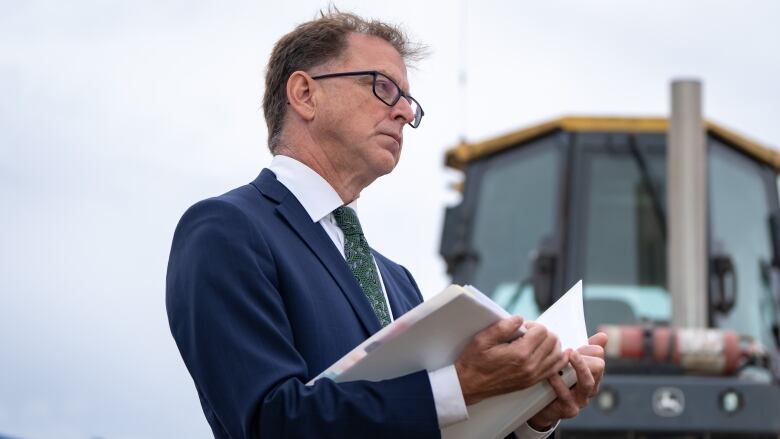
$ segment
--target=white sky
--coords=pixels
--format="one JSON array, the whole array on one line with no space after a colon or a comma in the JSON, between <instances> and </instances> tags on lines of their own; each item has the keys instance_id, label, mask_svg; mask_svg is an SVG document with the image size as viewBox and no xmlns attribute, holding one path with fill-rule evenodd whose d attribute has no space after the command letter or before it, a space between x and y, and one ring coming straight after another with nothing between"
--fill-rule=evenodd
<instances>
[{"instance_id":1,"label":"white sky","mask_svg":"<svg viewBox=\"0 0 780 439\"><path fill-rule=\"evenodd\" d=\"M263 69L273 43L296 24L313 17L326 1L273 2L163 1L4 1L0 1L0 300L0 433L28 438L210 438L193 386L168 331L164 305L164 278L171 237L179 216L194 202L251 181L268 161L261 107ZM463 135L475 141L564 114L663 115L668 111L668 80L679 77L695 77L704 80L706 116L768 145L780 145L780 3L773 1L625 1L471 1L466 8L466 51L460 48L462 1L401 1L389 2L339 1L339 8L403 24L414 38L431 46L432 55L411 72L412 91L427 113L419 130L407 130L404 154L398 169L363 192L359 209L371 245L411 269L426 295L436 293L448 283L438 249L443 208L457 198L446 188L455 176L442 168L443 152ZM465 96L457 87L458 69L467 60L469 82Z\"/></svg>"}]
</instances>

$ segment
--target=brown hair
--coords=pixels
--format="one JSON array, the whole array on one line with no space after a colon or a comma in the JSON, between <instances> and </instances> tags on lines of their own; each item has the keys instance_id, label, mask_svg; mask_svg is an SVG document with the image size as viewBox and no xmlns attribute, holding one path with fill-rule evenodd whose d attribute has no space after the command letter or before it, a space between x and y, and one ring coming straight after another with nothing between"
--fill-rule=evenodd
<instances>
[{"instance_id":1,"label":"brown hair","mask_svg":"<svg viewBox=\"0 0 780 439\"><path fill-rule=\"evenodd\" d=\"M268 145L273 155L277 149L286 111L287 98L286 84L291 74L300 70L304 71L338 58L342 55L347 45L347 36L351 33L359 33L378 37L390 43L399 53L405 61L417 61L425 55L425 47L410 42L404 32L396 26L377 20L366 20L354 14L342 12L332 6L326 11L320 11L319 18L300 24L291 32L285 35L275 44L267 66L263 104L264 113L268 129Z\"/></svg>"}]
</instances>

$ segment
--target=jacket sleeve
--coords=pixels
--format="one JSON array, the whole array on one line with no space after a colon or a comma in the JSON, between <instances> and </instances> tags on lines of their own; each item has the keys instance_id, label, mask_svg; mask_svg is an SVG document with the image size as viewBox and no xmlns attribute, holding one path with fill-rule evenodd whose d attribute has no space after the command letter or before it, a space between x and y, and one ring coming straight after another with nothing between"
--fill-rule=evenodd
<instances>
[{"instance_id":1,"label":"jacket sleeve","mask_svg":"<svg viewBox=\"0 0 780 439\"><path fill-rule=\"evenodd\" d=\"M242 210L225 200L212 199L196 204L185 213L175 232L168 266L166 302L171 331L186 365L193 378L207 418L216 437L242 438L327 437L339 438L362 437L382 438L387 437L429 438L440 436L428 377L425 371L382 382L359 381L339 384L323 378L312 386L305 385L312 373L301 355L297 352L276 276L277 268L272 254L264 238Z\"/></svg>"}]
</instances>

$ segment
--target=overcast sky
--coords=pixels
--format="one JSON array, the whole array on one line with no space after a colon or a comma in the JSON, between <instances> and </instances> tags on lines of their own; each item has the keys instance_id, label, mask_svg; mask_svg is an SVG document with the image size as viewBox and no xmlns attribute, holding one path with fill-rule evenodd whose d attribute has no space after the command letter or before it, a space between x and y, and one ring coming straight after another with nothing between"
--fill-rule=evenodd
<instances>
[{"instance_id":1,"label":"overcast sky","mask_svg":"<svg viewBox=\"0 0 780 439\"><path fill-rule=\"evenodd\" d=\"M251 181L269 161L261 109L264 65L275 40L328 4L320 1L276 2L244 1L44 1L0 0L0 357L0 434L31 438L206 438L211 436L191 382L170 335L164 307L164 278L171 237L178 218L191 203ZM445 268L437 253L443 208L457 198L447 187L457 176L443 169L443 152L464 136L472 142L566 114L665 116L668 110L668 80L681 76L704 80L706 116L769 146L780 146L780 1L642 1L616 0L432 2L398 0L394 2L339 1L337 5L344 10L403 24L413 38L430 46L432 54L409 73L413 93L427 113L419 130L407 129L402 160L396 171L365 190L360 201L360 214L371 245L410 268L427 296L446 286ZM458 72L463 64L467 69L467 89L458 89Z\"/></svg>"}]
</instances>

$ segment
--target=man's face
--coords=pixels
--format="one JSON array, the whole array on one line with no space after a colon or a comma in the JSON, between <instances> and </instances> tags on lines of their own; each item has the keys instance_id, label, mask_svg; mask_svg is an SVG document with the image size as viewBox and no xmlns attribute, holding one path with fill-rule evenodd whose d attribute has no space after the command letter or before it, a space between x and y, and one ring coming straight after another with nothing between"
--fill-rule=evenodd
<instances>
[{"instance_id":1,"label":"man's face","mask_svg":"<svg viewBox=\"0 0 780 439\"><path fill-rule=\"evenodd\" d=\"M399 160L403 141L402 130L414 116L408 101L402 97L392 108L379 100L373 93L371 75L333 78L318 82L322 92L323 99L315 117L317 128L324 141L320 143L334 165L357 173L369 182L392 171ZM348 46L343 57L324 68L315 70L314 74L375 70L386 75L397 83L403 91L410 92L405 64L399 53L388 43L380 38L359 34L351 34L348 38Z\"/></svg>"}]
</instances>

